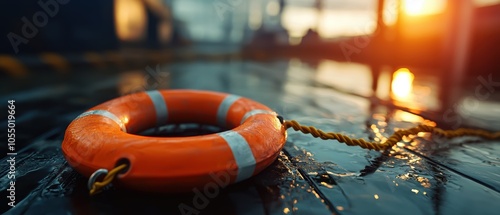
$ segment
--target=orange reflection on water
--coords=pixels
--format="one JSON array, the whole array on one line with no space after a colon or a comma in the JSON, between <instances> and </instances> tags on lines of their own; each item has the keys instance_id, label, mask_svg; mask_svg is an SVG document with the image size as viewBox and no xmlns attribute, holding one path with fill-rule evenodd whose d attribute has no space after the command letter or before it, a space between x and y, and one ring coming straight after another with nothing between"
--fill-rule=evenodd
<instances>
[{"instance_id":1,"label":"orange reflection on water","mask_svg":"<svg viewBox=\"0 0 500 215\"><path fill-rule=\"evenodd\" d=\"M436 122L426 119L421 116L405 111L401 110L395 110L392 117L393 117L394 120L403 122L407 122L415 124L421 124L431 126L436 126Z\"/></svg>"},{"instance_id":2,"label":"orange reflection on water","mask_svg":"<svg viewBox=\"0 0 500 215\"><path fill-rule=\"evenodd\" d=\"M415 114L408 112L400 110L395 110L393 115L394 119L398 121L409 122L417 124L424 122L424 118Z\"/></svg>"},{"instance_id":3,"label":"orange reflection on water","mask_svg":"<svg viewBox=\"0 0 500 215\"><path fill-rule=\"evenodd\" d=\"M284 214L286 214L290 213L290 209L288 208L284 208L283 211Z\"/></svg>"},{"instance_id":4,"label":"orange reflection on water","mask_svg":"<svg viewBox=\"0 0 500 215\"><path fill-rule=\"evenodd\" d=\"M394 99L401 101L407 101L411 100L411 98L413 87L413 83L414 77L413 73L411 73L409 69L405 68L399 68L393 75L393 79L391 84L392 90L392 95Z\"/></svg>"},{"instance_id":5,"label":"orange reflection on water","mask_svg":"<svg viewBox=\"0 0 500 215\"><path fill-rule=\"evenodd\" d=\"M439 90L438 79L433 75L419 73L419 71L426 71L415 69L417 74L420 76L415 77L414 73L407 68L401 68L392 74L390 97L396 105L405 107L417 112L428 110L438 110L440 103L438 98Z\"/></svg>"}]
</instances>

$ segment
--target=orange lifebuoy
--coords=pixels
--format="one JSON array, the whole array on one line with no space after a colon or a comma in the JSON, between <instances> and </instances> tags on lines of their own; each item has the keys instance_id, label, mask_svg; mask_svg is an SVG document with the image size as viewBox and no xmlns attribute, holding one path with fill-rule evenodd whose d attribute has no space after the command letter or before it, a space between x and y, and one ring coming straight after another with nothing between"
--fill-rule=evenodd
<instances>
[{"instance_id":1,"label":"orange lifebuoy","mask_svg":"<svg viewBox=\"0 0 500 215\"><path fill-rule=\"evenodd\" d=\"M118 175L118 184L133 189L148 191L185 191L214 182L222 186L243 180L259 173L276 159L286 140L286 130L272 110L264 105L246 98L228 94L204 91L186 90L161 90L137 93L114 99L92 108L79 116L68 126L62 145L63 152L70 165L82 174L88 177L97 170L102 168L111 169L123 162L127 162L129 166L125 173ZM166 124L178 124L181 123L194 123L216 125L229 130L213 134L185 137L149 137L133 134L146 129Z\"/></svg>"}]
</instances>

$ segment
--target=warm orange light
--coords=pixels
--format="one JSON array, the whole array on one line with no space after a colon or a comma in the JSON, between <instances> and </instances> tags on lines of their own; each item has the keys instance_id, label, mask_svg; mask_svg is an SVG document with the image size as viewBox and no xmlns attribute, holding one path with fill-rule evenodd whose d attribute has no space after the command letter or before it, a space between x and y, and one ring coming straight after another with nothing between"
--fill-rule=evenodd
<instances>
[{"instance_id":1,"label":"warm orange light","mask_svg":"<svg viewBox=\"0 0 500 215\"><path fill-rule=\"evenodd\" d=\"M420 124L424 124L422 123L426 120L424 118L415 114L408 112L400 110L396 110L393 115L394 119L399 121L415 123ZM431 125L427 122L425 124L427 125Z\"/></svg>"},{"instance_id":2,"label":"warm orange light","mask_svg":"<svg viewBox=\"0 0 500 215\"><path fill-rule=\"evenodd\" d=\"M126 126L128 124L129 120L128 116L125 116L122 120L122 121Z\"/></svg>"},{"instance_id":3,"label":"warm orange light","mask_svg":"<svg viewBox=\"0 0 500 215\"><path fill-rule=\"evenodd\" d=\"M390 26L394 25L396 23L399 12L398 7L399 9L399 1L397 0L385 0L384 3L383 10L384 8L382 20L385 25Z\"/></svg>"},{"instance_id":4,"label":"warm orange light","mask_svg":"<svg viewBox=\"0 0 500 215\"><path fill-rule=\"evenodd\" d=\"M406 14L412 16L428 15L442 13L444 10L446 6L446 0L404 0L403 8L405 13Z\"/></svg>"},{"instance_id":5,"label":"warm orange light","mask_svg":"<svg viewBox=\"0 0 500 215\"><path fill-rule=\"evenodd\" d=\"M145 33L147 20L146 11L143 4L142 0L115 0L114 3L115 23L116 27L116 32L119 39L123 41L130 41L128 42L138 41L145 37Z\"/></svg>"},{"instance_id":6,"label":"warm orange light","mask_svg":"<svg viewBox=\"0 0 500 215\"><path fill-rule=\"evenodd\" d=\"M396 100L404 101L409 99L411 95L413 88L413 83L414 77L413 73L411 73L409 69L405 68L400 68L393 74L393 78L391 86L392 88L392 94Z\"/></svg>"},{"instance_id":7,"label":"warm orange light","mask_svg":"<svg viewBox=\"0 0 500 215\"><path fill-rule=\"evenodd\" d=\"M118 91L121 95L125 95L142 91L144 91L147 85L147 80L145 80L145 76L143 72L138 70L138 71L125 72L120 74L117 87L118 87Z\"/></svg>"}]
</instances>

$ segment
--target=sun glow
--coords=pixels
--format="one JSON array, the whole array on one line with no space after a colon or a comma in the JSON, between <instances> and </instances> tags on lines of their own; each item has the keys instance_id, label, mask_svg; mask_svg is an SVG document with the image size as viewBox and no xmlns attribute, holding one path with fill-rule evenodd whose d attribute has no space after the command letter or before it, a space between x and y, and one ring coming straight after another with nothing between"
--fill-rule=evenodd
<instances>
[{"instance_id":1,"label":"sun glow","mask_svg":"<svg viewBox=\"0 0 500 215\"><path fill-rule=\"evenodd\" d=\"M412 16L430 15L435 14L442 13L446 7L446 0L404 0L403 5L405 14Z\"/></svg>"},{"instance_id":2,"label":"sun glow","mask_svg":"<svg viewBox=\"0 0 500 215\"><path fill-rule=\"evenodd\" d=\"M395 99L403 101L409 100L413 89L413 83L414 77L413 73L411 73L409 69L405 68L400 68L393 74L393 78L391 86L392 88L392 94Z\"/></svg>"}]
</instances>

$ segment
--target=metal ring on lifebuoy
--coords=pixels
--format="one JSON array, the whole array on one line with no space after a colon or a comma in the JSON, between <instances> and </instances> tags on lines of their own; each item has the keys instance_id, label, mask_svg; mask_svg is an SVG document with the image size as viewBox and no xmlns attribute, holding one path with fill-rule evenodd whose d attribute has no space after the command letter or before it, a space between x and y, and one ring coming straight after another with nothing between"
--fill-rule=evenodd
<instances>
[{"instance_id":1,"label":"metal ring on lifebuoy","mask_svg":"<svg viewBox=\"0 0 500 215\"><path fill-rule=\"evenodd\" d=\"M214 182L222 186L241 181L259 173L275 160L286 141L286 129L271 109L255 101L239 96L215 92L188 90L161 90L137 93L114 99L92 108L79 116L68 126L62 145L63 152L70 165L88 178L98 169L111 169L125 162L129 164L126 172L119 174L117 184L136 190L169 192L186 191ZM150 137L133 134L146 129L167 124L180 124L183 123L195 123L220 126L231 130L206 135L183 137Z\"/></svg>"}]
</instances>

